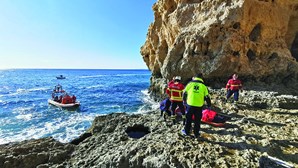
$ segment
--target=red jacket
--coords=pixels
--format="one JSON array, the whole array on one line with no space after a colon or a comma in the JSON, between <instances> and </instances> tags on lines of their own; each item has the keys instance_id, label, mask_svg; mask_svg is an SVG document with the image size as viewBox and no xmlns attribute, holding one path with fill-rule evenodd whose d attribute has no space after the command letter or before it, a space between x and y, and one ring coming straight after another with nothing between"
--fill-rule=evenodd
<instances>
[{"instance_id":1,"label":"red jacket","mask_svg":"<svg viewBox=\"0 0 298 168\"><path fill-rule=\"evenodd\" d=\"M211 110L205 109L204 111L203 109L202 116L202 121L212 122L214 118L217 114L216 112Z\"/></svg>"},{"instance_id":2,"label":"red jacket","mask_svg":"<svg viewBox=\"0 0 298 168\"><path fill-rule=\"evenodd\" d=\"M226 85L226 89L235 90L243 89L242 88L242 83L239 79L233 80L235 79L230 79Z\"/></svg>"},{"instance_id":3,"label":"red jacket","mask_svg":"<svg viewBox=\"0 0 298 168\"><path fill-rule=\"evenodd\" d=\"M174 82L174 83L169 84L169 86L167 90L166 91L166 92L169 96L171 101L182 102L183 100L183 95L184 85L178 82Z\"/></svg>"}]
</instances>

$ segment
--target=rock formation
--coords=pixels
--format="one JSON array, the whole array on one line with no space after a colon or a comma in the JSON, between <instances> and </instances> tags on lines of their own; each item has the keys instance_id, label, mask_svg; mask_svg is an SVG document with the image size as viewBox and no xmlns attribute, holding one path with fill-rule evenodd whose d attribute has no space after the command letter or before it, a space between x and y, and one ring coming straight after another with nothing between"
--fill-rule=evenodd
<instances>
[{"instance_id":1,"label":"rock formation","mask_svg":"<svg viewBox=\"0 0 298 168\"><path fill-rule=\"evenodd\" d=\"M158 0L153 7L155 20L149 27L145 44L141 48L141 53L146 64L152 72L151 85L151 91L158 93L163 92L164 86L173 76L180 75L185 82L194 75L199 72L203 73L206 81L210 86L219 87L224 87L226 81L231 74L238 73L240 78L247 84L259 85L264 84L267 88L271 85L275 84L293 88L298 87L297 81L298 77L298 0L219 0L215 1L209 0Z\"/></svg>"}]
</instances>

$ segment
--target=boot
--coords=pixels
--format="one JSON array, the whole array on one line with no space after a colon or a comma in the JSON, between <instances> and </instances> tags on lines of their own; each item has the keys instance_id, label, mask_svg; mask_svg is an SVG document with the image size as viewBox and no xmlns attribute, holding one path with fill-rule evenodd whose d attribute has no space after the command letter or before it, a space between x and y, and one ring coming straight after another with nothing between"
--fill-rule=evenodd
<instances>
[{"instance_id":1,"label":"boot","mask_svg":"<svg viewBox=\"0 0 298 168\"><path fill-rule=\"evenodd\" d=\"M185 115L182 115L183 125L187 124L186 123L186 119Z\"/></svg>"},{"instance_id":2,"label":"boot","mask_svg":"<svg viewBox=\"0 0 298 168\"><path fill-rule=\"evenodd\" d=\"M167 115L165 112L163 115L164 121L166 121Z\"/></svg>"},{"instance_id":3,"label":"boot","mask_svg":"<svg viewBox=\"0 0 298 168\"><path fill-rule=\"evenodd\" d=\"M176 116L174 115L172 115L171 118L173 122L173 125L177 124L176 123Z\"/></svg>"}]
</instances>

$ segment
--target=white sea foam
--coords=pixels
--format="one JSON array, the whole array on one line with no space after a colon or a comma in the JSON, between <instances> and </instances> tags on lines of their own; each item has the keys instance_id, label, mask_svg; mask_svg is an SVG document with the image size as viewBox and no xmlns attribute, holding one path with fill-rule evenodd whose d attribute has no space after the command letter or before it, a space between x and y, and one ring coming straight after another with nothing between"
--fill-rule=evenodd
<instances>
[{"instance_id":1,"label":"white sea foam","mask_svg":"<svg viewBox=\"0 0 298 168\"><path fill-rule=\"evenodd\" d=\"M91 126L91 124L95 117L95 115L84 115L78 114L71 117L66 121L56 123L56 130L59 128L65 128L63 134L57 134L53 135L54 138L61 142L65 143L70 141L78 137L83 133L84 133L89 126ZM87 125L81 124L80 125L77 123L87 123L85 122L89 123Z\"/></svg>"},{"instance_id":2,"label":"white sea foam","mask_svg":"<svg viewBox=\"0 0 298 168\"><path fill-rule=\"evenodd\" d=\"M86 89L90 89L97 88L106 87L104 85L98 84L100 85L95 85L86 87Z\"/></svg>"},{"instance_id":3,"label":"white sea foam","mask_svg":"<svg viewBox=\"0 0 298 168\"><path fill-rule=\"evenodd\" d=\"M137 112L134 113L145 113L156 110L159 108L159 103L155 101L151 98L149 93L147 89L145 90L143 90L141 91L143 95L142 97L142 101L144 104L139 108Z\"/></svg>"},{"instance_id":4,"label":"white sea foam","mask_svg":"<svg viewBox=\"0 0 298 168\"><path fill-rule=\"evenodd\" d=\"M31 120L33 115L31 114L27 114L23 115L20 115L16 116L17 119L27 121Z\"/></svg>"},{"instance_id":5,"label":"white sea foam","mask_svg":"<svg viewBox=\"0 0 298 168\"><path fill-rule=\"evenodd\" d=\"M14 108L12 111L12 113L19 114L26 114L26 113L34 111L34 107L16 107L18 108Z\"/></svg>"},{"instance_id":6,"label":"white sea foam","mask_svg":"<svg viewBox=\"0 0 298 168\"><path fill-rule=\"evenodd\" d=\"M0 97L5 96L13 96L22 94L36 91L46 91L50 88L43 87L41 88L35 88L27 89L19 88L16 90L17 91L6 95L0 95Z\"/></svg>"},{"instance_id":7,"label":"white sea foam","mask_svg":"<svg viewBox=\"0 0 298 168\"><path fill-rule=\"evenodd\" d=\"M49 134L55 133L53 136L55 139L63 143L68 142L78 137L83 133L84 133L89 126L90 126L96 115L94 114L87 115L83 115L79 113L77 113L66 120L61 120L63 119L59 118L56 119L51 122L47 122L43 124L37 125L33 125L19 132L9 132L4 135L4 134L0 129L0 144L3 144L11 142L17 142L30 139L36 139L44 137ZM88 123L86 126L86 122Z\"/></svg>"},{"instance_id":8,"label":"white sea foam","mask_svg":"<svg viewBox=\"0 0 298 168\"><path fill-rule=\"evenodd\" d=\"M26 89L18 88L16 92L19 93L25 93L35 91L45 91L49 89L50 88L42 87L40 88L34 88Z\"/></svg>"},{"instance_id":9,"label":"white sea foam","mask_svg":"<svg viewBox=\"0 0 298 168\"><path fill-rule=\"evenodd\" d=\"M95 78L107 76L111 76L109 75L93 75L89 76L82 76L78 78Z\"/></svg>"},{"instance_id":10,"label":"white sea foam","mask_svg":"<svg viewBox=\"0 0 298 168\"><path fill-rule=\"evenodd\" d=\"M115 108L113 109L118 108L120 109L122 107L120 105L116 105L112 104L114 105L111 104L109 105L103 105L104 108Z\"/></svg>"}]
</instances>

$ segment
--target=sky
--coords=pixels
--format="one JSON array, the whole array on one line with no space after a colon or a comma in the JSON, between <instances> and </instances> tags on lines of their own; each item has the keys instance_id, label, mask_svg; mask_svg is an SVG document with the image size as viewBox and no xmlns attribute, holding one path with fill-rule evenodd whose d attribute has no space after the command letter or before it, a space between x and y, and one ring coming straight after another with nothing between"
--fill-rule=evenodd
<instances>
[{"instance_id":1,"label":"sky","mask_svg":"<svg viewBox=\"0 0 298 168\"><path fill-rule=\"evenodd\" d=\"M30 68L63 69L148 69L140 53L140 48L145 42L148 29L154 18L152 6L157 0L0 0L0 69Z\"/></svg>"}]
</instances>

